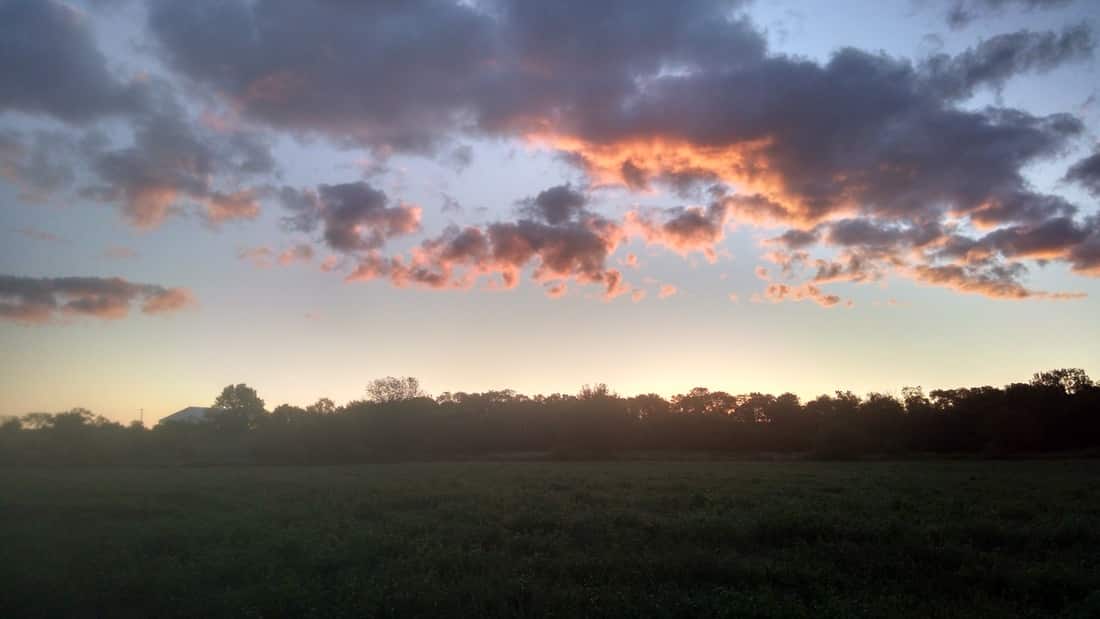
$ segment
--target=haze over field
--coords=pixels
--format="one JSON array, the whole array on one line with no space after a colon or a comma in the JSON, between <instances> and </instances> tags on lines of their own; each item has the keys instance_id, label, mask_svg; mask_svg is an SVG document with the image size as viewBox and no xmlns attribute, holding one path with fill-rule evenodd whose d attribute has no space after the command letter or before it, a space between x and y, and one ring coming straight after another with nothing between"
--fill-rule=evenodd
<instances>
[{"instance_id":1,"label":"haze over field","mask_svg":"<svg viewBox=\"0 0 1100 619\"><path fill-rule=\"evenodd\" d=\"M674 395L701 385L731 393L791 391L805 399L840 388L865 392L1010 383L1043 368L1072 367L1100 375L1100 70L1097 53L1100 4L1086 0L895 0L879 2L616 1L412 0L408 2L0 0L0 367L0 415L87 407L115 421L154 420L189 405L203 405L229 381L247 382L271 401L307 405L322 394L341 404L361 397L370 377L410 374L432 393L512 388L524 393L575 393L581 384L607 382L620 393Z\"/></svg>"}]
</instances>

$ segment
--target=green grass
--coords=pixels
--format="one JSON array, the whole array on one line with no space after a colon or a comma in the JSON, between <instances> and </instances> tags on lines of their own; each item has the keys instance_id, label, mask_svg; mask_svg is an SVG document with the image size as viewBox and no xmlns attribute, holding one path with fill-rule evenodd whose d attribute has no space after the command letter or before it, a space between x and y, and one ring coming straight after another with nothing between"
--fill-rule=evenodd
<instances>
[{"instance_id":1,"label":"green grass","mask_svg":"<svg viewBox=\"0 0 1100 619\"><path fill-rule=\"evenodd\" d=\"M0 469L0 616L133 617L263 616L496 617L512 616L759 617L1100 617L1100 462L1034 461L1024 462L811 463L807 462L439 463L330 467L259 467L168 469Z\"/></svg>"}]
</instances>

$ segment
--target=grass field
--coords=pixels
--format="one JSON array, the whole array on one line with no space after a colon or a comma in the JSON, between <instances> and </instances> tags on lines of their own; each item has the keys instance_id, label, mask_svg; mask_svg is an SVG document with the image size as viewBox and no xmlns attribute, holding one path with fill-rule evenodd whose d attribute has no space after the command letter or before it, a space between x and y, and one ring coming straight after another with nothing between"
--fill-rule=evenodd
<instances>
[{"instance_id":1,"label":"grass field","mask_svg":"<svg viewBox=\"0 0 1100 619\"><path fill-rule=\"evenodd\" d=\"M0 616L89 616L114 617L283 616L474 617L478 616L793 617L1100 617L1100 461L894 463L638 462L608 463L427 463L324 468L58 469L0 469Z\"/></svg>"}]
</instances>

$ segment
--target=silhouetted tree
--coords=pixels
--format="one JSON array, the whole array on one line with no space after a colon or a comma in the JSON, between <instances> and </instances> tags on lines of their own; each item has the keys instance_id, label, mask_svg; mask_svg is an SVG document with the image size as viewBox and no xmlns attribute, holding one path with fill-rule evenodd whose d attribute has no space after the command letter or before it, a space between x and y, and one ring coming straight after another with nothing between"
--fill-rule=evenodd
<instances>
[{"instance_id":1,"label":"silhouetted tree","mask_svg":"<svg viewBox=\"0 0 1100 619\"><path fill-rule=\"evenodd\" d=\"M496 452L534 452L567 457L599 457L626 450L717 450L739 452L781 451L844 458L903 451L971 453L999 456L1043 451L1100 449L1100 388L1080 369L1064 369L1038 373L1027 383L932 391L927 397L919 387L902 389L901 398L874 392L863 398L843 390L802 403L795 394L731 394L699 387L666 400L655 393L622 398L603 384L582 387L577 395L552 394L529 397L510 390L445 393L434 399L425 396L414 378L387 378L372 382L368 398L339 407L325 397L305 408L282 403L268 415L257 392L244 384L228 385L214 402L219 409L208 424L161 424L149 431L137 423L126 427L80 408L58 413L32 413L0 423L0 464L225 463L326 463L398 458L474 456Z\"/></svg>"},{"instance_id":2,"label":"silhouetted tree","mask_svg":"<svg viewBox=\"0 0 1100 619\"><path fill-rule=\"evenodd\" d=\"M259 396L256 390L243 383L227 385L217 397L214 402L209 420L221 430L239 432L255 428L260 424L267 413L264 407L264 401Z\"/></svg>"},{"instance_id":3,"label":"silhouetted tree","mask_svg":"<svg viewBox=\"0 0 1100 619\"><path fill-rule=\"evenodd\" d=\"M378 403L390 403L422 397L426 395L420 388L418 379L411 377L404 377L400 378L389 376L373 380L365 389L369 400Z\"/></svg>"},{"instance_id":4,"label":"silhouetted tree","mask_svg":"<svg viewBox=\"0 0 1100 619\"><path fill-rule=\"evenodd\" d=\"M336 412L336 406L332 400L328 398L322 397L313 404L309 406L305 409L307 413L314 415L330 415Z\"/></svg>"}]
</instances>

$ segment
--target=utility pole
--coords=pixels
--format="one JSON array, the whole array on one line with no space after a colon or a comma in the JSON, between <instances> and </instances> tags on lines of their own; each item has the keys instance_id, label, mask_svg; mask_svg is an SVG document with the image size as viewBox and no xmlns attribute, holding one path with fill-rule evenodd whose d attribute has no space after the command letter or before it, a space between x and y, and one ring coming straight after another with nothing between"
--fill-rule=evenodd
<instances>
[{"instance_id":1,"label":"utility pole","mask_svg":"<svg viewBox=\"0 0 1100 619\"><path fill-rule=\"evenodd\" d=\"M140 424L144 429L144 409L140 407L139 412L140 420Z\"/></svg>"}]
</instances>

